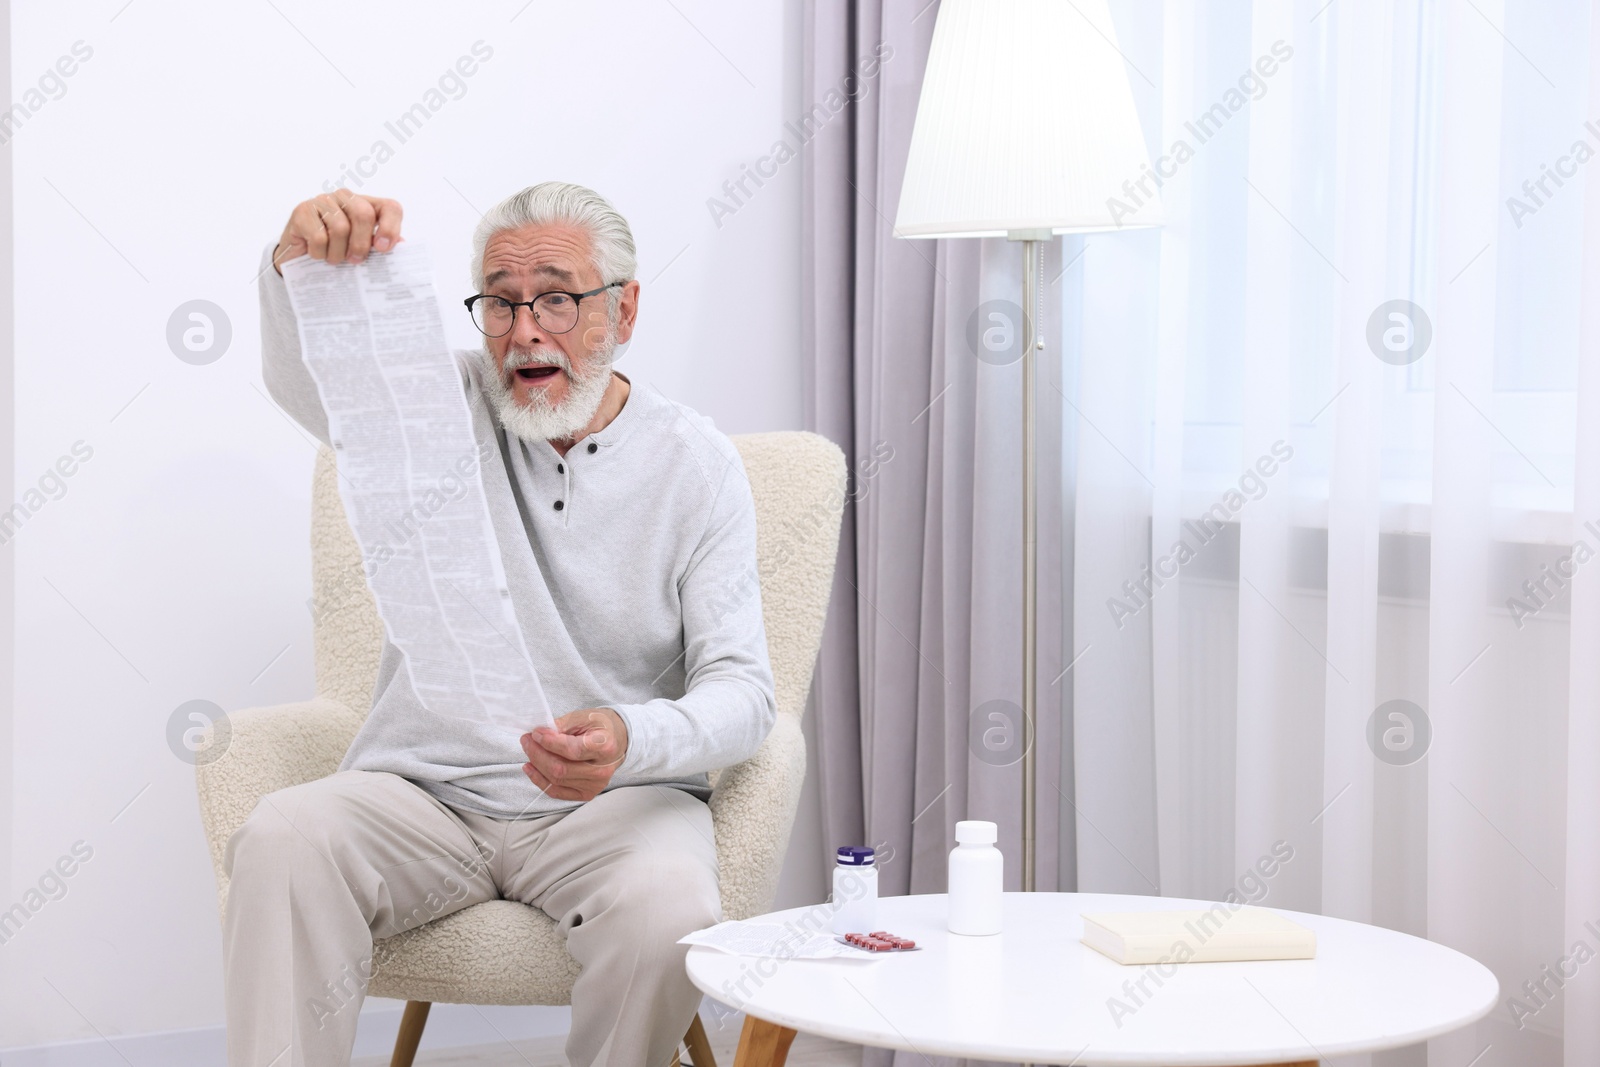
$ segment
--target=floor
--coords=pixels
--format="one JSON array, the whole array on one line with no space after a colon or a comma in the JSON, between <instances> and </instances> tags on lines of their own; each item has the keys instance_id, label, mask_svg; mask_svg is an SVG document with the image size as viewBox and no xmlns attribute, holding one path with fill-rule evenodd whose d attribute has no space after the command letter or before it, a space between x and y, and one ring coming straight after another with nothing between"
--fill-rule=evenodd
<instances>
[{"instance_id":1,"label":"floor","mask_svg":"<svg viewBox=\"0 0 1600 1067\"><path fill-rule=\"evenodd\" d=\"M568 1067L562 1048L563 1038L556 1037L529 1041L420 1052L415 1061L416 1067ZM859 1067L861 1060L860 1047L800 1033L796 1038L787 1059L789 1067ZM732 1067L737 1037L737 1031L724 1034L712 1034L711 1039L718 1067ZM388 1067L389 1059L385 1056L353 1059L351 1067Z\"/></svg>"}]
</instances>

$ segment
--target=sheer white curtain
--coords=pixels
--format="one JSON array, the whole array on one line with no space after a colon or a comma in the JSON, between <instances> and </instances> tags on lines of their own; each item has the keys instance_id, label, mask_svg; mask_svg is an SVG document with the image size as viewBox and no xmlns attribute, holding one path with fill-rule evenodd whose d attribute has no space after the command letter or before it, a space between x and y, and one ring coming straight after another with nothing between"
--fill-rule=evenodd
<instances>
[{"instance_id":1,"label":"sheer white curtain","mask_svg":"<svg viewBox=\"0 0 1600 1067\"><path fill-rule=\"evenodd\" d=\"M1515 4L1504 0L1310 0L1208 3L1113 0L1119 38L1159 174L1166 228L1065 240L1057 294L1066 328L1060 368L1071 559L1063 661L1073 729L1064 748L1060 878L1082 890L1216 897L1236 888L1272 904L1380 923L1456 946L1490 966L1502 981L1502 1004L1477 1027L1375 1061L1485 1067L1600 1063L1600 395L1600 158L1600 24L1586 3ZM1246 873L1275 848L1294 855L1261 884ZM1130 198L1154 189L1153 179L1130 174Z\"/></svg>"}]
</instances>

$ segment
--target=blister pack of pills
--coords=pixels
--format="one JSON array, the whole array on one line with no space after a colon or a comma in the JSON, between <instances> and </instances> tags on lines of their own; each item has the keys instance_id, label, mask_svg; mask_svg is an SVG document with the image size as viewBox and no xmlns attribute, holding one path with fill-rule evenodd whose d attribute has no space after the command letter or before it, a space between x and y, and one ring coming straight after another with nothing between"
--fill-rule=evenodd
<instances>
[{"instance_id":1,"label":"blister pack of pills","mask_svg":"<svg viewBox=\"0 0 1600 1067\"><path fill-rule=\"evenodd\" d=\"M840 936L839 940L865 950L877 952L886 951L903 951L917 949L916 942L884 931L876 931L869 933L851 933Z\"/></svg>"}]
</instances>

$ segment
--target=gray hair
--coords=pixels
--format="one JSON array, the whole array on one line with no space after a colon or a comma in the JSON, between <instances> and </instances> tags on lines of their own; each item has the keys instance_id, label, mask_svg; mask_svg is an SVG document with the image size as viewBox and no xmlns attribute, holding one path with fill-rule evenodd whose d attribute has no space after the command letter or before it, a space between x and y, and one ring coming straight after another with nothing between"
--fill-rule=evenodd
<instances>
[{"instance_id":1,"label":"gray hair","mask_svg":"<svg viewBox=\"0 0 1600 1067\"><path fill-rule=\"evenodd\" d=\"M590 235L593 265L604 283L631 281L634 277L637 265L634 241L628 222L604 197L592 190L572 183L550 181L531 186L509 197L488 211L478 225L474 234L470 268L475 292L483 289L483 260L489 240L497 233L530 225L568 224L585 230ZM614 309L618 301L617 290L608 290L608 305Z\"/></svg>"}]
</instances>

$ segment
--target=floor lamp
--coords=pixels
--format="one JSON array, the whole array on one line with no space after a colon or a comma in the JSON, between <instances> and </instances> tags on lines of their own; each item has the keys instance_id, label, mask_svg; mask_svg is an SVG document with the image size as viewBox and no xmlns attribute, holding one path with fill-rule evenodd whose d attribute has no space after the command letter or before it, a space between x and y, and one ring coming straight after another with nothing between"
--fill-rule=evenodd
<instances>
[{"instance_id":1,"label":"floor lamp","mask_svg":"<svg viewBox=\"0 0 1600 1067\"><path fill-rule=\"evenodd\" d=\"M1158 175L1152 170L1106 0L941 0L922 86L894 233L902 238L1003 237L1023 245L1022 345L1023 520L1022 765L1022 889L1035 890L1037 761L1036 745L1037 659L1035 357L1046 345L1037 328L1045 243L1056 235L1159 225Z\"/></svg>"}]
</instances>

